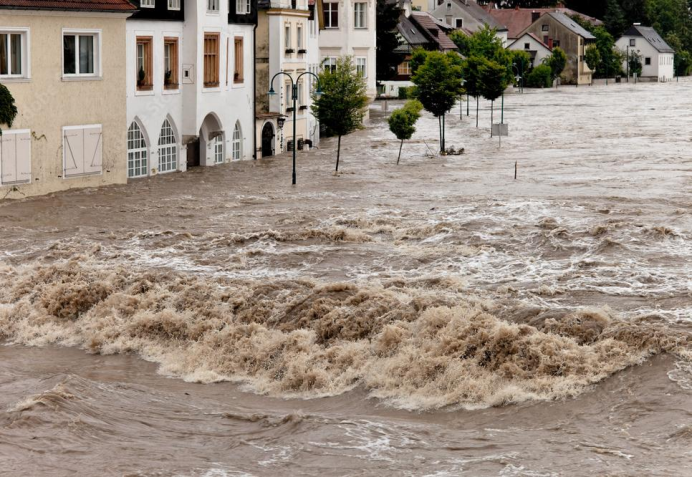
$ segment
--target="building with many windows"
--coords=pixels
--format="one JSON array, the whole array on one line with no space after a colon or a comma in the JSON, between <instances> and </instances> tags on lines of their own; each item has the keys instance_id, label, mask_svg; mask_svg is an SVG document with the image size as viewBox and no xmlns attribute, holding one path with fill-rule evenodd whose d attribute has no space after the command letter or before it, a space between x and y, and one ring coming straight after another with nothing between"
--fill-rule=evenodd
<instances>
[{"instance_id":1,"label":"building with many windows","mask_svg":"<svg viewBox=\"0 0 692 477\"><path fill-rule=\"evenodd\" d=\"M184 170L188 167L217 165L234 160L254 158L253 113L254 83L253 68L256 9L251 0L133 0L140 10L127 21L127 96L128 140L127 161L128 177L133 178Z\"/></svg>"},{"instance_id":2,"label":"building with many windows","mask_svg":"<svg viewBox=\"0 0 692 477\"><path fill-rule=\"evenodd\" d=\"M0 198L18 198L77 187L89 187L126 182L126 107L125 66L126 20L136 9L126 0L112 0L96 2L91 0L73 0L66 2L55 0L0 0L0 82L6 86L15 98L18 114L11 129L4 124L0 147Z\"/></svg>"},{"instance_id":3,"label":"building with many windows","mask_svg":"<svg viewBox=\"0 0 692 477\"><path fill-rule=\"evenodd\" d=\"M376 94L376 0L345 0L335 1L323 0L322 16L324 30L320 32L319 45L323 67L334 67L337 57L345 55L352 56L357 70L363 74L367 80L368 94L374 98Z\"/></svg>"}]
</instances>

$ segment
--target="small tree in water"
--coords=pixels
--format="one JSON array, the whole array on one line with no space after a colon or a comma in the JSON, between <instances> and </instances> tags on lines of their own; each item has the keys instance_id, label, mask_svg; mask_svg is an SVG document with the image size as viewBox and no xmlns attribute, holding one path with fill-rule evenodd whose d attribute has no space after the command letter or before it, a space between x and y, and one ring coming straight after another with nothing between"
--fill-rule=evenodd
<instances>
[{"instance_id":1,"label":"small tree in water","mask_svg":"<svg viewBox=\"0 0 692 477\"><path fill-rule=\"evenodd\" d=\"M18 112L16 107L14 98L6 86L0 84L0 125L5 124L11 128ZM2 134L2 130L0 127L0 137Z\"/></svg>"},{"instance_id":2,"label":"small tree in water","mask_svg":"<svg viewBox=\"0 0 692 477\"><path fill-rule=\"evenodd\" d=\"M395 134L397 138L401 141L397 163L399 163L404 140L409 140L415 131L415 124L420 117L420 113L424 106L417 100L407 101L404 107L396 110L392 113L388 120L390 131Z\"/></svg>"},{"instance_id":3,"label":"small tree in water","mask_svg":"<svg viewBox=\"0 0 692 477\"><path fill-rule=\"evenodd\" d=\"M494 103L495 100L502 96L508 84L506 70L506 68L496 62L483 59L479 70L480 74L480 94L487 100L491 100L491 128L493 123Z\"/></svg>"},{"instance_id":4,"label":"small tree in water","mask_svg":"<svg viewBox=\"0 0 692 477\"><path fill-rule=\"evenodd\" d=\"M425 52L425 60L416 69L411 81L416 85L415 94L417 98L422 104L424 108L438 118L440 133L440 151L445 151L444 118L445 114L450 111L463 91L461 83L462 78L461 69L461 58L455 53L443 53L435 51ZM422 54L417 52L418 57Z\"/></svg>"},{"instance_id":5,"label":"small tree in water","mask_svg":"<svg viewBox=\"0 0 692 477\"><path fill-rule=\"evenodd\" d=\"M357 72L350 56L345 56L338 59L335 70L325 69L319 74L319 87L322 94L313 93L313 99L312 110L313 114L320 123L325 126L327 134L338 136L336 173L339 169L341 137L363 128L363 120L368 102L366 81L362 75Z\"/></svg>"}]
</instances>

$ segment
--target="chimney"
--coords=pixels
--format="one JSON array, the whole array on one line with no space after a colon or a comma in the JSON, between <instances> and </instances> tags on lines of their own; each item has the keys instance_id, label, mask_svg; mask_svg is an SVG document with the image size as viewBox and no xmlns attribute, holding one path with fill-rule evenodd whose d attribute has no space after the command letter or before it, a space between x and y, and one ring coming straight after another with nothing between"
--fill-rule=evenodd
<instances>
[{"instance_id":1,"label":"chimney","mask_svg":"<svg viewBox=\"0 0 692 477\"><path fill-rule=\"evenodd\" d=\"M538 20L540 17L541 16L540 12L533 11L532 13L531 20L532 23Z\"/></svg>"}]
</instances>

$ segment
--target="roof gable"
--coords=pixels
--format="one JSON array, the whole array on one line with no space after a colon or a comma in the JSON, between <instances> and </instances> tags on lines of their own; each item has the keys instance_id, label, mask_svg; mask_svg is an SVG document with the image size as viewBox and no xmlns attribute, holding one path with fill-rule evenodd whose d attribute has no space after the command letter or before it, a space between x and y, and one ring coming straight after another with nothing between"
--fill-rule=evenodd
<instances>
[{"instance_id":1,"label":"roof gable","mask_svg":"<svg viewBox=\"0 0 692 477\"><path fill-rule=\"evenodd\" d=\"M437 45L438 49L442 51L454 50L458 49L456 45L445 33L453 29L451 27L438 21L427 12L412 12L409 18L410 21L418 26L419 31L424 32L430 41Z\"/></svg>"},{"instance_id":2,"label":"roof gable","mask_svg":"<svg viewBox=\"0 0 692 477\"><path fill-rule=\"evenodd\" d=\"M667 44L654 28L650 27L646 27L639 25L633 25L624 33L623 37L629 36L642 37L653 47L660 53L674 53L674 49Z\"/></svg>"},{"instance_id":3,"label":"roof gable","mask_svg":"<svg viewBox=\"0 0 692 477\"><path fill-rule=\"evenodd\" d=\"M503 9L491 9L487 12L501 23L507 26L509 38L516 38L533 23L533 13L537 14L539 17L549 13L555 12L562 13L568 16L577 16L597 26L604 24L600 20L580 13L574 10L567 8L558 7L556 8L537 8L533 9L527 8Z\"/></svg>"}]
</instances>

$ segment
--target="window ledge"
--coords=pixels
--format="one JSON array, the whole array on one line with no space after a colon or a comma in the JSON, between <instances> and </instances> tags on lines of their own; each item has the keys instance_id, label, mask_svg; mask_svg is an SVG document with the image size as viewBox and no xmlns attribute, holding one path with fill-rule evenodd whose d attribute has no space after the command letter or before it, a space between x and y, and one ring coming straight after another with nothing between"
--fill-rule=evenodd
<instances>
[{"instance_id":1,"label":"window ledge","mask_svg":"<svg viewBox=\"0 0 692 477\"><path fill-rule=\"evenodd\" d=\"M5 83L27 83L31 82L31 78L25 77L0 77L0 82Z\"/></svg>"},{"instance_id":2,"label":"window ledge","mask_svg":"<svg viewBox=\"0 0 692 477\"><path fill-rule=\"evenodd\" d=\"M73 82L94 81L102 81L104 77L100 76L62 76L61 79L64 82Z\"/></svg>"},{"instance_id":3,"label":"window ledge","mask_svg":"<svg viewBox=\"0 0 692 477\"><path fill-rule=\"evenodd\" d=\"M135 96L153 96L156 94L155 93L152 88L152 90L136 90L135 92Z\"/></svg>"},{"instance_id":4,"label":"window ledge","mask_svg":"<svg viewBox=\"0 0 692 477\"><path fill-rule=\"evenodd\" d=\"M202 93L210 93L221 92L221 88L218 86L204 86L202 90Z\"/></svg>"},{"instance_id":5,"label":"window ledge","mask_svg":"<svg viewBox=\"0 0 692 477\"><path fill-rule=\"evenodd\" d=\"M181 93L181 89L164 89L162 92L163 95L174 95L179 94Z\"/></svg>"}]
</instances>

